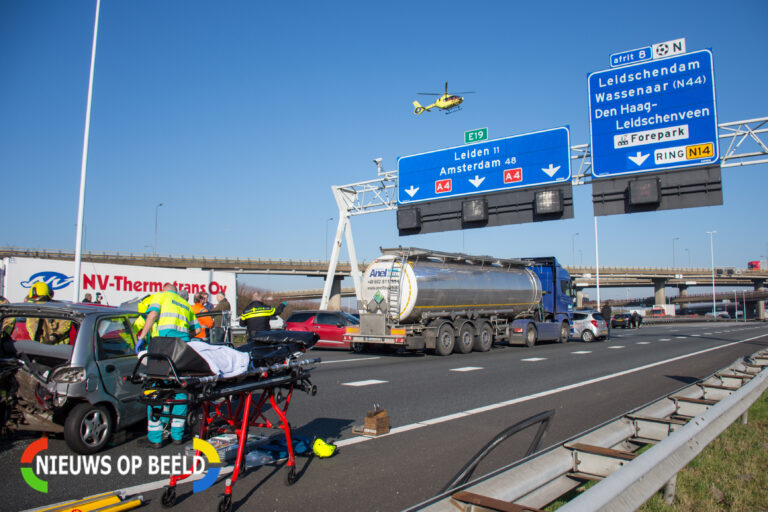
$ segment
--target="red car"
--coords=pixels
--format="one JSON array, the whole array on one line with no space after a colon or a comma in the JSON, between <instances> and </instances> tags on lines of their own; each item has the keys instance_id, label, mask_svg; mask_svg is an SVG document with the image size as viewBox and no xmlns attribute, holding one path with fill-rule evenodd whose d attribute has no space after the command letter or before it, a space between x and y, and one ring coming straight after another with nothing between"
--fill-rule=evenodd
<instances>
[{"instance_id":1,"label":"red car","mask_svg":"<svg viewBox=\"0 0 768 512\"><path fill-rule=\"evenodd\" d=\"M315 347L339 348L350 349L350 343L343 340L347 326L355 325L359 325L359 319L351 314L341 311L325 311L312 310L308 311L296 311L289 316L285 323L285 330L316 332L319 336L319 340Z\"/></svg>"}]
</instances>

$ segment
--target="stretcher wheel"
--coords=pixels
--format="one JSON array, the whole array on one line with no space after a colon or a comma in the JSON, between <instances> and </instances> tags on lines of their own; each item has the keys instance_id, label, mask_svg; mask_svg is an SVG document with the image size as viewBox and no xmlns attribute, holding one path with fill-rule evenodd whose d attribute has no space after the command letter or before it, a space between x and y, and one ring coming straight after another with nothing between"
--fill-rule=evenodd
<instances>
[{"instance_id":1,"label":"stretcher wheel","mask_svg":"<svg viewBox=\"0 0 768 512\"><path fill-rule=\"evenodd\" d=\"M166 486L161 499L161 503L163 508L170 508L174 506L176 502L176 491L175 487Z\"/></svg>"},{"instance_id":2,"label":"stretcher wheel","mask_svg":"<svg viewBox=\"0 0 768 512\"><path fill-rule=\"evenodd\" d=\"M288 470L285 477L285 485L290 486L294 484L297 480L295 469L295 466L291 466Z\"/></svg>"},{"instance_id":3,"label":"stretcher wheel","mask_svg":"<svg viewBox=\"0 0 768 512\"><path fill-rule=\"evenodd\" d=\"M231 512L232 508L231 495L227 495L225 494L219 502L218 507L218 512Z\"/></svg>"}]
</instances>

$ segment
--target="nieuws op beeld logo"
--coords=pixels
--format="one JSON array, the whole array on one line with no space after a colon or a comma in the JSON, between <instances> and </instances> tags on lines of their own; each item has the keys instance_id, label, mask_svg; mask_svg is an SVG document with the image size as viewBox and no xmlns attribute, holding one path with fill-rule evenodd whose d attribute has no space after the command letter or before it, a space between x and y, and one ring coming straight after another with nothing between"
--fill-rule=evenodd
<instances>
[{"instance_id":1,"label":"nieuws op beeld logo","mask_svg":"<svg viewBox=\"0 0 768 512\"><path fill-rule=\"evenodd\" d=\"M193 448L203 454L208 462L207 470L204 470L204 458L197 455L191 458L180 454L170 455L151 455L144 458L138 455L120 455L114 462L111 455L49 455L40 453L48 449L48 438L42 438L28 445L20 460L22 477L29 487L41 493L48 493L48 481L41 477L54 476L108 476L116 473L120 475L136 475L143 467L149 476L161 476L180 475L188 472L191 466L193 475L205 473L204 477L193 483L193 492L197 493L205 490L215 482L220 472L220 467L209 467L221 463L218 452L211 444L198 438L193 439Z\"/></svg>"}]
</instances>

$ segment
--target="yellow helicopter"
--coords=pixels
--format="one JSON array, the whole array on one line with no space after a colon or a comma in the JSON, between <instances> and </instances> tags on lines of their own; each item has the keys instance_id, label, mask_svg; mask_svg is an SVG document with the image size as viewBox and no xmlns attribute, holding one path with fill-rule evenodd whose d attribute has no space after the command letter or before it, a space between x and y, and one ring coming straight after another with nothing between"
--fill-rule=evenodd
<instances>
[{"instance_id":1,"label":"yellow helicopter","mask_svg":"<svg viewBox=\"0 0 768 512\"><path fill-rule=\"evenodd\" d=\"M445 82L445 93L416 93L422 95L427 95L440 96L435 102L427 106L423 106L417 101L412 101L415 108L414 112L417 116L426 111L431 111L432 108L438 108L445 111L446 115L461 109L460 106L464 99L464 98L458 94L470 94L475 92L473 91L461 92L449 94L448 91L448 83Z\"/></svg>"}]
</instances>

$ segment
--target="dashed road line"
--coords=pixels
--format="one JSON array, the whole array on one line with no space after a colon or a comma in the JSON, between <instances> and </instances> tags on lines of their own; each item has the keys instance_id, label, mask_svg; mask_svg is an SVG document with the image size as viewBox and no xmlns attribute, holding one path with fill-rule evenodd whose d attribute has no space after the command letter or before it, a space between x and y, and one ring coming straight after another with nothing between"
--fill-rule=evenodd
<instances>
[{"instance_id":1,"label":"dashed road line","mask_svg":"<svg viewBox=\"0 0 768 512\"><path fill-rule=\"evenodd\" d=\"M338 360L328 361L321 361L320 365L321 364L330 364L341 363L352 362L365 361L379 359L381 358L379 356L375 356L373 357L369 357L349 359Z\"/></svg>"},{"instance_id":2,"label":"dashed road line","mask_svg":"<svg viewBox=\"0 0 768 512\"><path fill-rule=\"evenodd\" d=\"M671 339L669 338L661 338L663 339L659 339L659 341L671 341Z\"/></svg>"},{"instance_id":3,"label":"dashed road line","mask_svg":"<svg viewBox=\"0 0 768 512\"><path fill-rule=\"evenodd\" d=\"M530 362L536 362L545 360L548 358L535 357L531 357L533 358L527 358L521 359L521 361Z\"/></svg>"},{"instance_id":4,"label":"dashed road line","mask_svg":"<svg viewBox=\"0 0 768 512\"><path fill-rule=\"evenodd\" d=\"M380 384L387 383L388 381L372 379L368 379L370 380L356 381L352 382L342 383L342 385L346 386L359 387Z\"/></svg>"},{"instance_id":5,"label":"dashed road line","mask_svg":"<svg viewBox=\"0 0 768 512\"><path fill-rule=\"evenodd\" d=\"M652 342L644 341L640 341L642 342L638 342L635 344L642 345L646 345L651 343Z\"/></svg>"},{"instance_id":6,"label":"dashed road line","mask_svg":"<svg viewBox=\"0 0 768 512\"><path fill-rule=\"evenodd\" d=\"M586 354L589 354L593 352L591 351L579 350L581 351L575 351L570 353L580 355Z\"/></svg>"},{"instance_id":7,"label":"dashed road line","mask_svg":"<svg viewBox=\"0 0 768 512\"><path fill-rule=\"evenodd\" d=\"M450 369L450 371L459 372L466 372L485 369L483 367L479 367L470 366L466 367L456 368Z\"/></svg>"},{"instance_id":8,"label":"dashed road line","mask_svg":"<svg viewBox=\"0 0 768 512\"><path fill-rule=\"evenodd\" d=\"M626 347L619 345L618 345L608 346L609 349L621 349Z\"/></svg>"},{"instance_id":9,"label":"dashed road line","mask_svg":"<svg viewBox=\"0 0 768 512\"><path fill-rule=\"evenodd\" d=\"M686 336L677 336L674 338L679 339L684 339L688 337Z\"/></svg>"}]
</instances>

